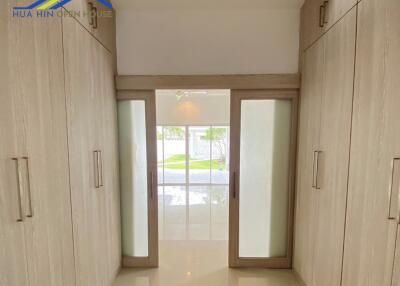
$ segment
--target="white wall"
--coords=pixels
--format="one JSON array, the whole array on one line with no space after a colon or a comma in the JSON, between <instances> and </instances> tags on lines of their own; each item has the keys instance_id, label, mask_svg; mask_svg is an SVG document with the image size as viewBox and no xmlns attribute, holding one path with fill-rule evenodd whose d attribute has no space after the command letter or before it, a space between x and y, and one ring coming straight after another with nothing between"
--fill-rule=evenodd
<instances>
[{"instance_id":1,"label":"white wall","mask_svg":"<svg viewBox=\"0 0 400 286\"><path fill-rule=\"evenodd\" d=\"M120 75L221 74L258 74L281 73L298 73L299 20L300 15L299 9L270 9L253 7L248 3L249 8L243 9L235 6L215 9L137 9L117 9L117 35L118 71Z\"/></svg>"},{"instance_id":2,"label":"white wall","mask_svg":"<svg viewBox=\"0 0 400 286\"><path fill-rule=\"evenodd\" d=\"M229 125L230 121L230 90L208 90L208 95L200 95L192 94L188 97L184 96L180 99L177 99L175 90L158 90L156 95L157 125Z\"/></svg>"}]
</instances>

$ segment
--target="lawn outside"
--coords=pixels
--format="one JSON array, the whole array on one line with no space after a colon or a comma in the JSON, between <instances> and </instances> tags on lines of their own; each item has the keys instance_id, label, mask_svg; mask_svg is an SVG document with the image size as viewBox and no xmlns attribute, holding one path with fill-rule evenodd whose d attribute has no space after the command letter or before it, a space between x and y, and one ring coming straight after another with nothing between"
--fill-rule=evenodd
<instances>
[{"instance_id":1,"label":"lawn outside","mask_svg":"<svg viewBox=\"0 0 400 286\"><path fill-rule=\"evenodd\" d=\"M186 169L186 158L185 154L177 154L168 158L163 162L158 162L158 165L161 166L164 164L164 168L166 169L170 169L181 170ZM192 170L203 170L210 169L210 160L202 160L190 158L189 161L189 169ZM216 159L211 161L211 169L214 170L225 170L227 169L226 162L220 160L216 160Z\"/></svg>"}]
</instances>

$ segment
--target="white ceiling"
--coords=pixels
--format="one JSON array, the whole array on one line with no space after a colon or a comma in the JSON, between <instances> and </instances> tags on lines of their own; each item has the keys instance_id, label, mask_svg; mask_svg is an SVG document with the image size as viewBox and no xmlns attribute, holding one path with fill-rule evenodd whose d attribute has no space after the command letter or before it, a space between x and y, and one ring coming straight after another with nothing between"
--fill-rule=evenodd
<instances>
[{"instance_id":1,"label":"white ceiling","mask_svg":"<svg viewBox=\"0 0 400 286\"><path fill-rule=\"evenodd\" d=\"M117 11L130 10L142 11L149 10L181 10L224 9L232 10L241 9L300 9L304 1L305 0L112 0L113 3Z\"/></svg>"}]
</instances>

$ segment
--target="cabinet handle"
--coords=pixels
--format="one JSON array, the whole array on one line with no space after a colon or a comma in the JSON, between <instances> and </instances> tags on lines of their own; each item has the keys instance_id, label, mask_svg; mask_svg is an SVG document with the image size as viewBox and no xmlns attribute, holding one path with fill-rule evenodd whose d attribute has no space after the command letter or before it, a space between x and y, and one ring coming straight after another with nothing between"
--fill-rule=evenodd
<instances>
[{"instance_id":1,"label":"cabinet handle","mask_svg":"<svg viewBox=\"0 0 400 286\"><path fill-rule=\"evenodd\" d=\"M314 151L313 160L313 174L312 179L313 177L312 187L316 189L320 189L318 178L319 170L319 163L320 153L321 155L322 151Z\"/></svg>"},{"instance_id":2,"label":"cabinet handle","mask_svg":"<svg viewBox=\"0 0 400 286\"><path fill-rule=\"evenodd\" d=\"M98 27L98 23L97 8L95 7L93 7L94 16L93 25L93 29L97 29Z\"/></svg>"},{"instance_id":3,"label":"cabinet handle","mask_svg":"<svg viewBox=\"0 0 400 286\"><path fill-rule=\"evenodd\" d=\"M19 159L17 158L12 158L12 159L15 163L16 170L17 186L18 194L17 192L18 208L18 216L17 221L19 222L23 222L22 202L21 195L21 185L20 174L19 163Z\"/></svg>"},{"instance_id":4,"label":"cabinet handle","mask_svg":"<svg viewBox=\"0 0 400 286\"><path fill-rule=\"evenodd\" d=\"M320 5L319 14L319 27L322 28L324 27L325 10L325 6L324 5Z\"/></svg>"},{"instance_id":5,"label":"cabinet handle","mask_svg":"<svg viewBox=\"0 0 400 286\"><path fill-rule=\"evenodd\" d=\"M28 204L29 211L27 215L27 217L33 217L34 213L33 215L32 199L31 188L30 176L29 159L28 157L22 157L23 161L24 159L26 163L27 181L28 194L29 206Z\"/></svg>"},{"instance_id":6,"label":"cabinet handle","mask_svg":"<svg viewBox=\"0 0 400 286\"><path fill-rule=\"evenodd\" d=\"M103 187L104 186L103 179L103 162L102 151L100 150L98 150L98 169L99 175L98 173L99 183L99 187Z\"/></svg>"},{"instance_id":7,"label":"cabinet handle","mask_svg":"<svg viewBox=\"0 0 400 286\"><path fill-rule=\"evenodd\" d=\"M96 149L93 153L94 157L94 180L95 188L99 188L100 187L99 178L99 167L98 163L99 163L98 155L98 151Z\"/></svg>"},{"instance_id":8,"label":"cabinet handle","mask_svg":"<svg viewBox=\"0 0 400 286\"><path fill-rule=\"evenodd\" d=\"M389 194L390 201L389 208L389 212L388 219L391 220L396 220L399 224L400 222L400 212L399 201L400 179L400 158L394 158L392 162L392 166L391 183Z\"/></svg>"},{"instance_id":9,"label":"cabinet handle","mask_svg":"<svg viewBox=\"0 0 400 286\"><path fill-rule=\"evenodd\" d=\"M326 26L324 25L329 23L328 22L329 18L328 20L329 8L329 1L324 1L323 7L324 5L323 22L323 26Z\"/></svg>"},{"instance_id":10,"label":"cabinet handle","mask_svg":"<svg viewBox=\"0 0 400 286\"><path fill-rule=\"evenodd\" d=\"M88 4L89 12L89 25L92 26L93 26L94 22L93 11L93 7L94 9L93 3L89 2Z\"/></svg>"}]
</instances>

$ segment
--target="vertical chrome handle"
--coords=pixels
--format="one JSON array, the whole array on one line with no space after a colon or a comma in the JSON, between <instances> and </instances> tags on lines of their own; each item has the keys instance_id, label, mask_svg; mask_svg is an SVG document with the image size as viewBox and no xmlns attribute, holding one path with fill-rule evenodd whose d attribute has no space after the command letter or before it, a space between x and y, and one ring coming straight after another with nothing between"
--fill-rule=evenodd
<instances>
[{"instance_id":1,"label":"vertical chrome handle","mask_svg":"<svg viewBox=\"0 0 400 286\"><path fill-rule=\"evenodd\" d=\"M19 163L19 159L17 158L13 158L11 159L15 162L16 170L17 186L18 194L17 192L18 208L18 216L17 221L19 222L23 222L23 213L22 208L21 189L21 183L20 174Z\"/></svg>"},{"instance_id":2,"label":"vertical chrome handle","mask_svg":"<svg viewBox=\"0 0 400 286\"><path fill-rule=\"evenodd\" d=\"M236 196L236 172L235 170L232 174L232 196L235 200Z\"/></svg>"},{"instance_id":3,"label":"vertical chrome handle","mask_svg":"<svg viewBox=\"0 0 400 286\"><path fill-rule=\"evenodd\" d=\"M28 192L28 202L29 200L28 209L29 207L28 212L29 213L25 216L29 217L33 217L34 213L33 215L32 199L31 188L30 176L29 159L28 157L22 157L23 161L24 159L26 163L27 184Z\"/></svg>"},{"instance_id":4,"label":"vertical chrome handle","mask_svg":"<svg viewBox=\"0 0 400 286\"><path fill-rule=\"evenodd\" d=\"M391 220L396 220L399 224L400 222L400 200L399 196L400 186L400 158L394 158L392 161L392 167L391 182L389 194L390 201L389 206L389 210L388 219Z\"/></svg>"},{"instance_id":5,"label":"vertical chrome handle","mask_svg":"<svg viewBox=\"0 0 400 286\"><path fill-rule=\"evenodd\" d=\"M322 28L324 27L325 15L325 7L324 5L320 5L319 14L319 27Z\"/></svg>"},{"instance_id":6,"label":"vertical chrome handle","mask_svg":"<svg viewBox=\"0 0 400 286\"><path fill-rule=\"evenodd\" d=\"M323 7L324 7L323 11L324 10L323 16L324 14L323 21L323 26L325 26L325 24L328 24L328 20L329 8L329 1L324 1Z\"/></svg>"},{"instance_id":7,"label":"vertical chrome handle","mask_svg":"<svg viewBox=\"0 0 400 286\"><path fill-rule=\"evenodd\" d=\"M100 187L99 178L99 167L98 163L99 163L98 155L98 151L96 149L93 153L94 157L94 180L95 188L99 188Z\"/></svg>"},{"instance_id":8,"label":"vertical chrome handle","mask_svg":"<svg viewBox=\"0 0 400 286\"><path fill-rule=\"evenodd\" d=\"M319 166L319 162L320 154L323 152L321 151L314 151L313 160L313 175L312 180L313 178L312 187L316 189L320 189L320 187L318 183Z\"/></svg>"},{"instance_id":9,"label":"vertical chrome handle","mask_svg":"<svg viewBox=\"0 0 400 286\"><path fill-rule=\"evenodd\" d=\"M98 157L97 155L98 161L98 175L99 181L98 179L99 185L99 187L103 187L104 186L103 179L103 162L102 151L100 150L98 150Z\"/></svg>"}]
</instances>

